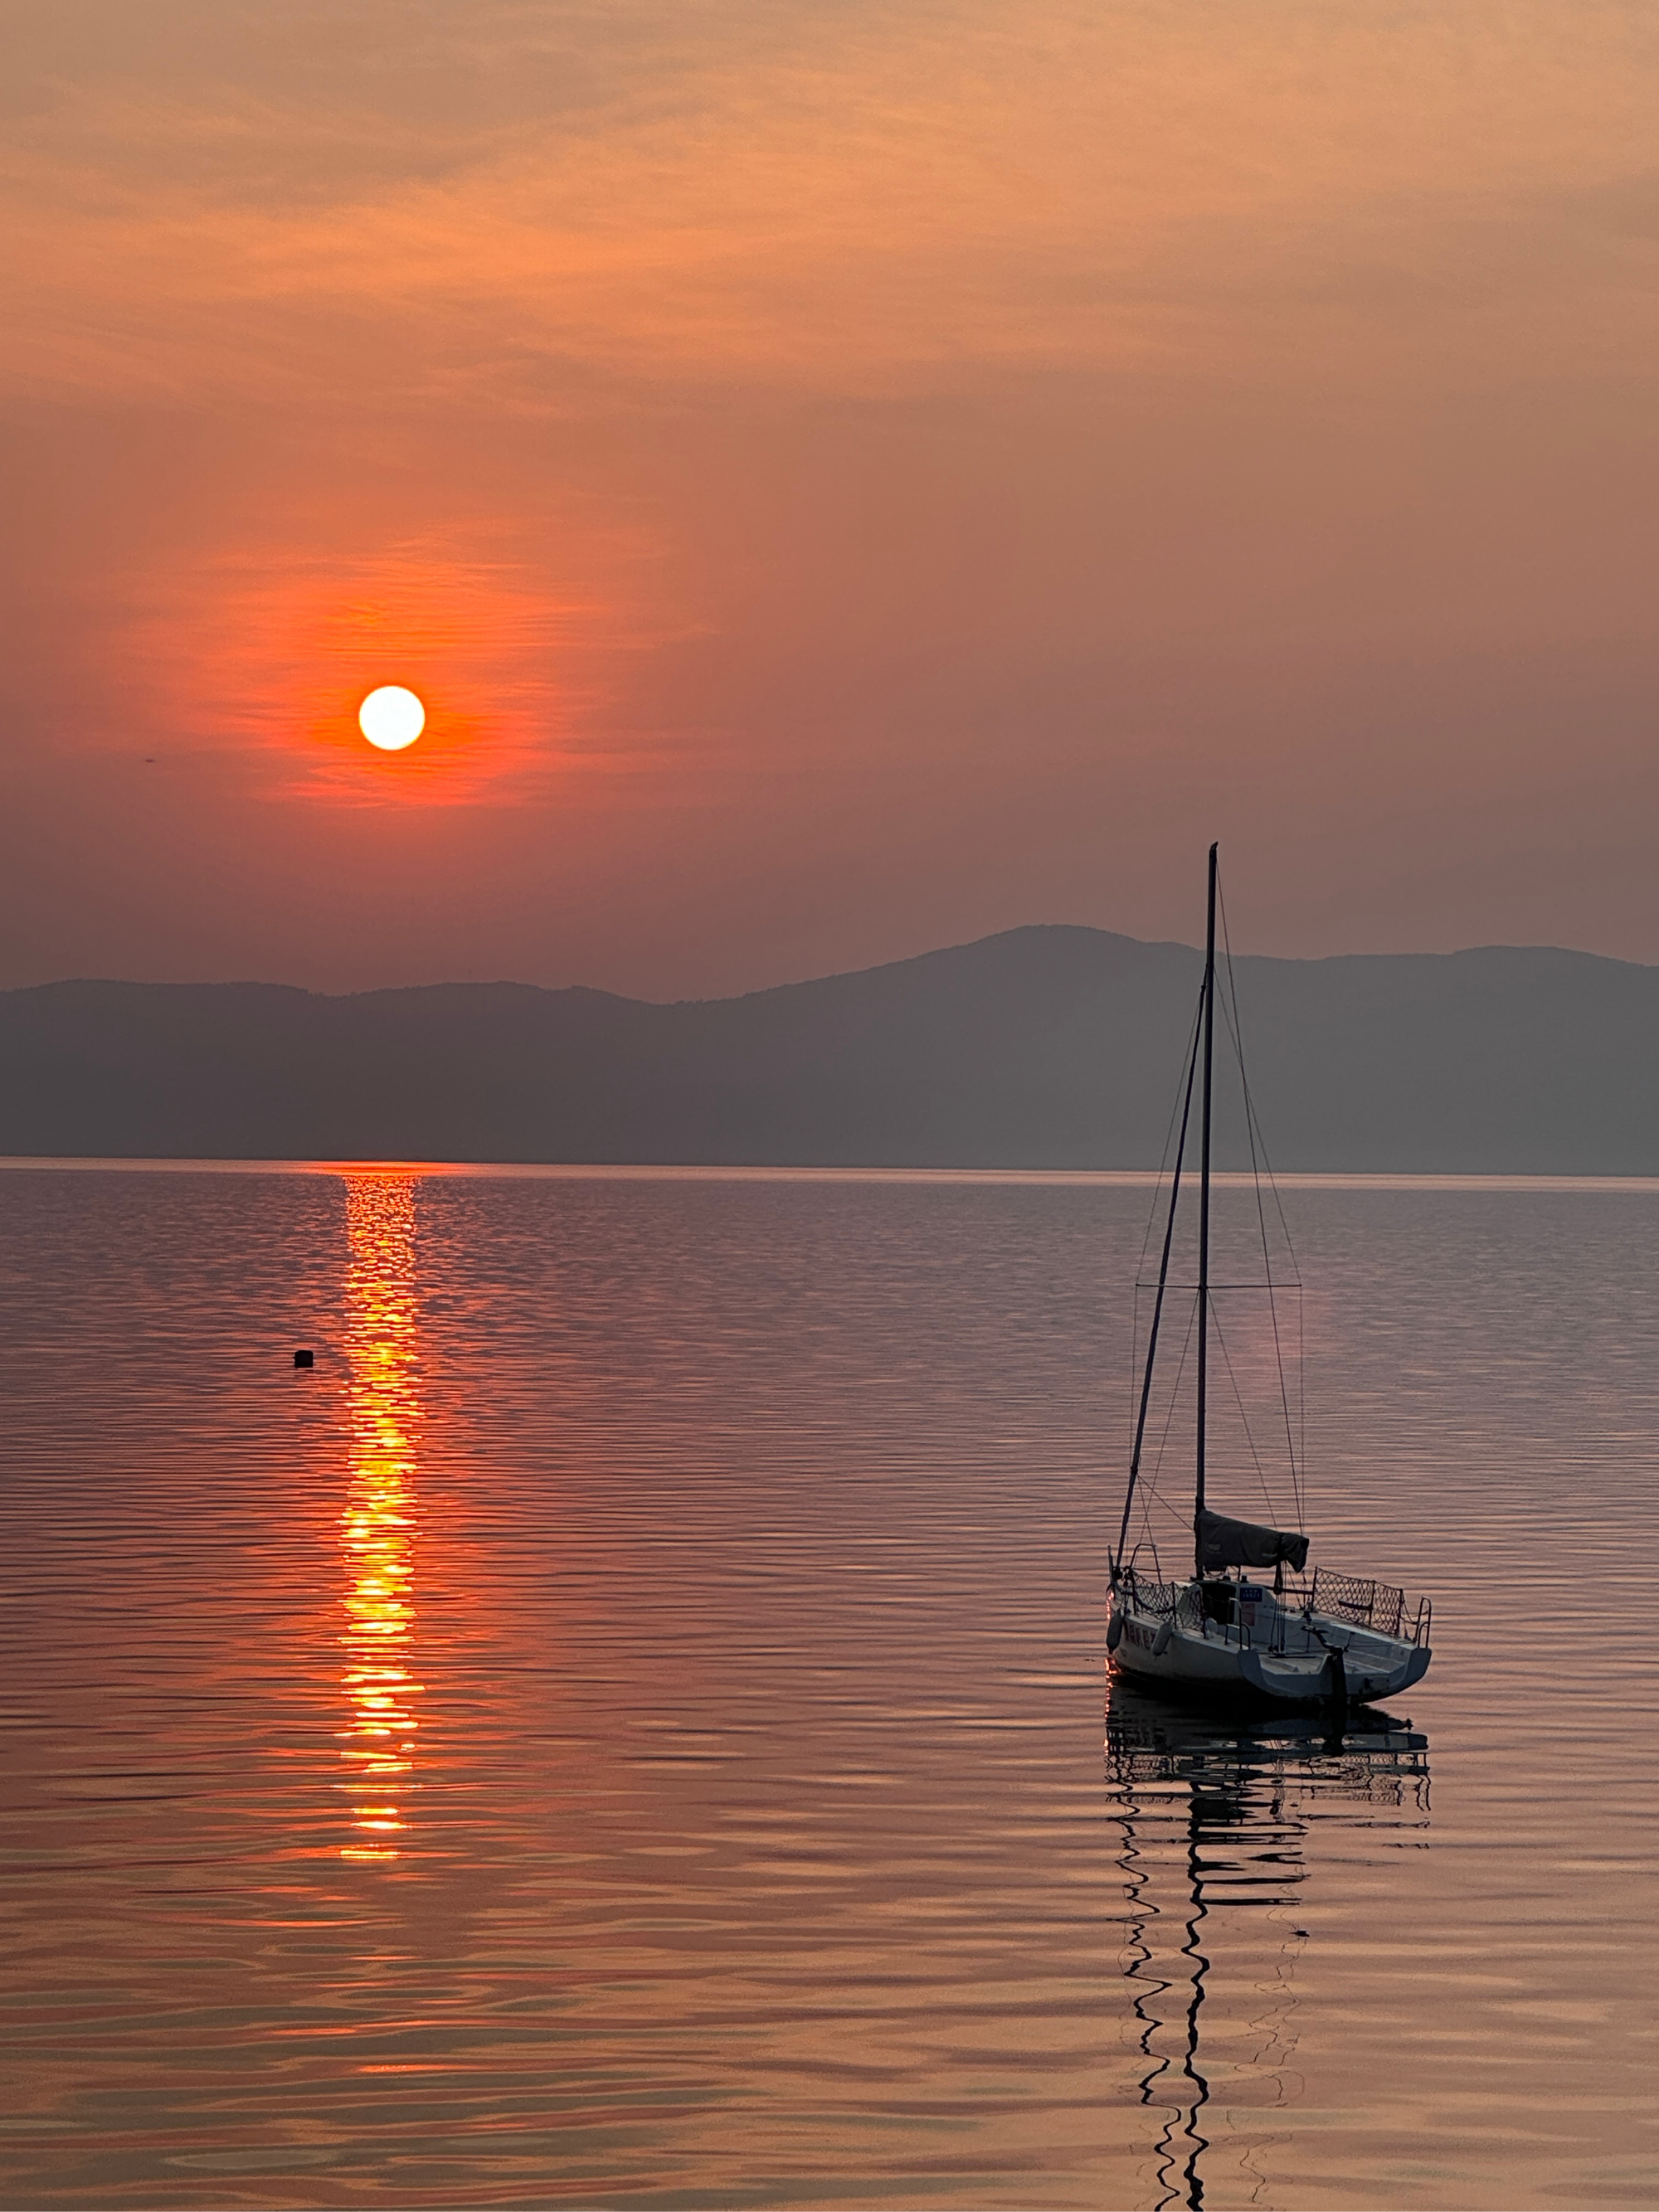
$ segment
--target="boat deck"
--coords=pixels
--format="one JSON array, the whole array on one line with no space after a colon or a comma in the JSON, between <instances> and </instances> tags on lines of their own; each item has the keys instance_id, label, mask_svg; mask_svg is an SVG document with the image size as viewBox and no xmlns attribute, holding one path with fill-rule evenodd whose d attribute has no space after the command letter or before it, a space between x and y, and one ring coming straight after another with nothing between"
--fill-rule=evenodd
<instances>
[{"instance_id":1,"label":"boat deck","mask_svg":"<svg viewBox=\"0 0 1659 2212\"><path fill-rule=\"evenodd\" d=\"M1317 1602L1317 1588L1279 1595L1246 1581L1148 1584L1135 1579L1127 1590L1131 1609L1154 1621L1167 1620L1182 1636L1196 1635L1218 1649L1255 1652L1279 1659L1322 1664L1332 1651L1342 1651L1349 1668L1366 1673L1389 1669L1425 1638L1424 1634L1389 1633L1346 1611L1325 1610ZM1370 1594L1382 1593L1384 1614L1403 1629L1404 1595L1389 1586L1337 1577L1338 1582ZM1367 1608L1376 1607L1376 1596L1367 1595Z\"/></svg>"}]
</instances>

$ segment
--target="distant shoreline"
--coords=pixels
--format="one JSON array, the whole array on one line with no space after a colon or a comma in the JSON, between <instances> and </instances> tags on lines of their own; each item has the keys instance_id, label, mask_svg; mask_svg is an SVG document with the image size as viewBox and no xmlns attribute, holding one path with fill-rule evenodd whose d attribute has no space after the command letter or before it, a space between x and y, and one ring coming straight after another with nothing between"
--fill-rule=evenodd
<instances>
[{"instance_id":1,"label":"distant shoreline","mask_svg":"<svg viewBox=\"0 0 1659 2212\"><path fill-rule=\"evenodd\" d=\"M377 1159L349 1160L180 1158L131 1156L0 1156L0 1170L348 1176L376 1174L401 1177L528 1180L1026 1186L1156 1189L1166 1179L1153 1170L611 1163L514 1163ZM1310 1190L1624 1193L1659 1196L1659 1176L1308 1171L1278 1174L1273 1179L1281 1188ZM1225 1170L1212 1177L1217 1188L1249 1189L1254 1179L1246 1172Z\"/></svg>"},{"instance_id":2,"label":"distant shoreline","mask_svg":"<svg viewBox=\"0 0 1659 2212\"><path fill-rule=\"evenodd\" d=\"M1150 1172L1164 1155L1203 963L1189 947L1044 925L860 972L725 1000L651 1005L586 990L455 985L332 998L276 987L77 983L0 993L0 1158L246 1162L370 1160L616 1170L1065 1176ZM1659 969L1547 948L1491 948L1452 955L1350 956L1307 963L1241 956L1232 966L1258 1122L1276 1168L1308 1176L1594 1181L1634 1188L1659 1175ZM1217 1167L1249 1167L1237 1075L1224 1064L1216 1097Z\"/></svg>"}]
</instances>

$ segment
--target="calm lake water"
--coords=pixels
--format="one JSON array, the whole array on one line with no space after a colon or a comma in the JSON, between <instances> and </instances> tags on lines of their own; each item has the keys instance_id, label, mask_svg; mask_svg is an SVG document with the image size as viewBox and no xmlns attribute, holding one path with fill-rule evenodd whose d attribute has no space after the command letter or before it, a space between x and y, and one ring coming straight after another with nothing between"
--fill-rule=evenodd
<instances>
[{"instance_id":1,"label":"calm lake water","mask_svg":"<svg viewBox=\"0 0 1659 2212\"><path fill-rule=\"evenodd\" d=\"M1659 1188L1303 1186L1285 1192L1304 1274L1310 1518L1318 1559L1433 1595L1436 1663L1400 1711L1334 1743L1313 1729L1207 1729L1105 1686L1103 1599L1129 1413L1131 1293L1150 1193L1111 1180L83 1170L0 1171L0 1361L3 1361L3 2201L9 2206L1565 2206L1659 2203Z\"/></svg>"}]
</instances>

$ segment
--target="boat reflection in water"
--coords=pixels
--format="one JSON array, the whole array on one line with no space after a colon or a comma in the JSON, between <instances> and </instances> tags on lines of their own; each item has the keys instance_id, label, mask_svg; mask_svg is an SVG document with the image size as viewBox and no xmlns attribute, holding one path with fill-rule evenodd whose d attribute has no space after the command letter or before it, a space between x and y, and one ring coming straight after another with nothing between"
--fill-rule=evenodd
<instances>
[{"instance_id":1,"label":"boat reflection in water","mask_svg":"<svg viewBox=\"0 0 1659 2212\"><path fill-rule=\"evenodd\" d=\"M348 1859L380 1861L397 1858L414 1771L417 1724L413 1703L422 1686L411 1671L415 1583L416 1440L420 1419L416 1339L413 1177L363 1173L345 1176L349 1258L346 1289L346 1346L349 1364L349 1486L340 1525L344 1574L343 1644L347 1657L342 1679L349 1711L341 1745L354 1830L341 1854Z\"/></svg>"},{"instance_id":2,"label":"boat reflection in water","mask_svg":"<svg viewBox=\"0 0 1659 2212\"><path fill-rule=\"evenodd\" d=\"M1114 1679L1109 1690L1106 1760L1129 1908L1123 1965L1141 2054L1140 2103L1164 2116L1155 2146L1157 2206L1201 2207L1214 2158L1224 2149L1232 2172L1224 2194L1254 2202L1270 2179L1260 2161L1291 2133L1286 2122L1301 2084L1295 2073L1295 1970L1308 1935L1293 1907L1310 1871L1303 1852L1315 1825L1413 1830L1429 1826L1427 1739L1379 1712L1355 1712L1355 1726L1328 1737L1318 1717L1279 1714L1253 1721L1175 1706Z\"/></svg>"}]
</instances>

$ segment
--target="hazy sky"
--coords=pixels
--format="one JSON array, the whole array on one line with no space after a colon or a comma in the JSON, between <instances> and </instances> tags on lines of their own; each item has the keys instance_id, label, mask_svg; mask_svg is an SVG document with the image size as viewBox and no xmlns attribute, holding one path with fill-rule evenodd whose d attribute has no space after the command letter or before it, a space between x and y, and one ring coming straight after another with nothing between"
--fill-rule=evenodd
<instances>
[{"instance_id":1,"label":"hazy sky","mask_svg":"<svg viewBox=\"0 0 1659 2212\"><path fill-rule=\"evenodd\" d=\"M591 981L654 996L720 992L892 957L1035 920L1194 937L1206 842L1222 837L1239 945L1285 953L1550 940L1659 961L1659 9L1591 0L12 0L0 142L5 459L0 976L264 977L340 988L451 976ZM356 736L356 700L382 681L422 691L429 735L390 760Z\"/></svg>"}]
</instances>

